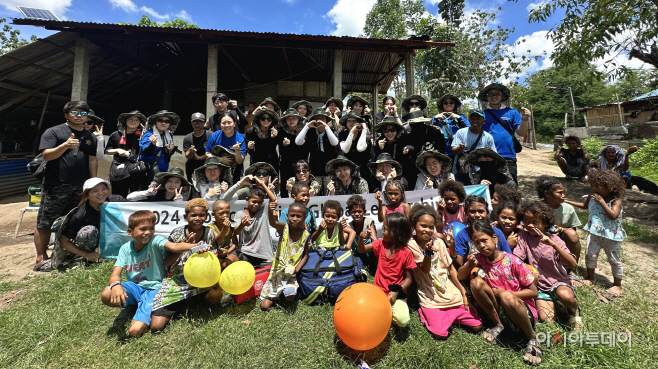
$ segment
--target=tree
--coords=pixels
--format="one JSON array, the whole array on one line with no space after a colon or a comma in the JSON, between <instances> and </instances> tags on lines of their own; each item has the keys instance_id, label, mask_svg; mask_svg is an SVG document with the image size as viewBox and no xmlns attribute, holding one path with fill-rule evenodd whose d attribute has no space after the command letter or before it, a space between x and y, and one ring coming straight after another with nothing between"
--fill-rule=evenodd
<instances>
[{"instance_id":1,"label":"tree","mask_svg":"<svg viewBox=\"0 0 658 369\"><path fill-rule=\"evenodd\" d=\"M29 41L19 37L20 31L12 28L9 24L4 24L2 31L0 34L0 55L5 54L21 47L37 40L37 37L33 35L31 36ZM5 23L7 19L3 18L0 18L0 24Z\"/></svg>"},{"instance_id":2,"label":"tree","mask_svg":"<svg viewBox=\"0 0 658 369\"><path fill-rule=\"evenodd\" d=\"M531 61L540 57L532 54L529 49L520 56L513 52L512 47L522 44L526 40L521 40L512 46L506 43L514 28L510 29L499 26L491 27L496 18L496 14L477 11L464 20L452 18L451 23L443 24L434 19L425 19L417 25L419 33L430 34L432 39L436 41L454 41L457 45L453 48L433 48L420 52L417 61L419 78L425 82L432 97L438 97L448 92L464 97L475 97L478 91L491 82L509 79L514 79L522 74L523 69L529 65ZM458 10L453 9L449 14L458 14Z\"/></svg>"},{"instance_id":3,"label":"tree","mask_svg":"<svg viewBox=\"0 0 658 369\"><path fill-rule=\"evenodd\" d=\"M148 15L143 15L139 22L136 24L137 26L158 27L188 28L200 29L198 25L187 22L178 18L171 21L166 21L162 23L158 23L150 19ZM128 25L134 25L133 23L119 22L117 24Z\"/></svg>"},{"instance_id":4,"label":"tree","mask_svg":"<svg viewBox=\"0 0 658 369\"><path fill-rule=\"evenodd\" d=\"M616 76L627 72L626 68L615 63L613 59L621 53L625 53L658 69L658 0L545 0L529 11L529 22L543 22L560 10L564 10L565 14L563 19L550 29L548 36L554 43L556 48L551 58L558 66L573 64L586 66L593 60L603 59Z\"/></svg>"}]
</instances>

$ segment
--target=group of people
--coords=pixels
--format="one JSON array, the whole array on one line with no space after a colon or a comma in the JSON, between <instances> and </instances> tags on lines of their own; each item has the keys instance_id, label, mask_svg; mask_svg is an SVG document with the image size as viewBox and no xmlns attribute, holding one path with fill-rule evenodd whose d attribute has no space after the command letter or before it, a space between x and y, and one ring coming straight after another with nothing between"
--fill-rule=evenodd
<instances>
[{"instance_id":1,"label":"group of people","mask_svg":"<svg viewBox=\"0 0 658 369\"><path fill-rule=\"evenodd\" d=\"M517 189L516 154L519 150L514 134L525 135L530 111L519 112L505 105L511 94L504 85L491 84L478 95L486 109L469 111L468 117L459 113L460 99L450 93L438 99L440 114L427 118L427 100L415 94L401 102L401 114L393 97L383 99L382 111L371 117L368 102L357 96L349 99L344 113L342 100L333 98L317 109L303 100L282 112L277 103L269 98L245 115L221 92L212 97L217 113L207 118L200 112L191 116L192 132L185 137L182 152L174 145L173 134L181 119L173 112L161 111L148 117L135 110L118 116L118 130L110 135L103 153L114 155L108 181L97 176L100 134L87 103L72 100L64 106L65 123L48 129L41 138L40 151L47 164L35 236L37 255L35 270L48 271L76 262L99 262L100 205L109 201L185 201L185 225L174 229L167 238L155 234L155 213L144 209L131 214L126 231L132 240L121 246L108 286L101 292L103 304L123 308L113 324L120 326L132 318L128 333L134 336L162 330L177 313L195 304L217 304L224 296L220 285L197 289L186 282L183 268L192 248L203 242L209 247L198 252L215 252L223 268L240 260L258 267L271 265L271 272L259 296L262 311L298 297L297 276L312 250L352 250L391 302L394 322L404 328L410 321L410 304L434 338L447 339L451 325L464 326L477 333L485 327L484 339L492 343L506 329L523 333L528 340L523 359L537 365L543 353L533 329L537 321L551 320L562 308L568 325L577 330L583 327L573 283L581 283L575 271L581 252L574 206L589 209L586 261L587 275L582 283L591 283L600 250L605 249L615 278L611 292L621 293L622 268L619 253L624 234L621 218L625 184L617 171L590 170L586 178L593 191L583 204L565 201L563 184L544 175L535 182L540 201L524 199ZM441 198L437 206L406 204L405 190L436 189ZM311 196L351 195L344 205L331 198L321 208L321 222L307 206ZM364 194L373 193L379 205L378 221L384 224L378 239L374 220L369 217ZM490 204L483 196L466 196L464 185L487 184L493 195ZM187 158L185 169L168 167L172 155L180 151ZM246 200L246 208L231 217L230 200ZM51 230L57 233L52 258L46 252ZM277 199L290 197L294 202L279 213ZM270 238L270 226L281 236L277 244ZM251 165L242 168L247 156ZM203 225L210 214L213 222ZM128 281L121 282L124 270Z\"/></svg>"}]
</instances>

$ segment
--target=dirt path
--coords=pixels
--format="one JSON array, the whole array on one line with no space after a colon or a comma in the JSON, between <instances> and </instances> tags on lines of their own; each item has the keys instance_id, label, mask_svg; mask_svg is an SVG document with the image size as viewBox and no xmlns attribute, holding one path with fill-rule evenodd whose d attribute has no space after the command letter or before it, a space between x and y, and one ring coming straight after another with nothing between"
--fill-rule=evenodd
<instances>
[{"instance_id":1,"label":"dirt path","mask_svg":"<svg viewBox=\"0 0 658 369\"><path fill-rule=\"evenodd\" d=\"M26 212L17 239L13 237L20 209L27 205L27 195L0 200L0 281L17 281L35 274L32 270L34 256L33 231L36 220L36 212ZM650 277L647 289L654 298L658 298L654 291L658 291L658 256L658 248L653 244L624 242L622 259L628 280ZM562 173L550 158L550 149L542 148L536 151L526 149L518 157L520 188L526 198L537 198L533 183L537 177L544 174L563 178ZM658 231L658 197L629 190L624 205L624 218ZM589 194L589 187L578 182L578 181L563 181L567 191L567 197L575 201L580 200L582 195ZM601 276L601 282L611 284L610 266L602 255L598 272ZM580 263L581 267L585 267L583 258ZM583 254L585 249L583 241ZM581 234L584 240L585 234Z\"/></svg>"}]
</instances>

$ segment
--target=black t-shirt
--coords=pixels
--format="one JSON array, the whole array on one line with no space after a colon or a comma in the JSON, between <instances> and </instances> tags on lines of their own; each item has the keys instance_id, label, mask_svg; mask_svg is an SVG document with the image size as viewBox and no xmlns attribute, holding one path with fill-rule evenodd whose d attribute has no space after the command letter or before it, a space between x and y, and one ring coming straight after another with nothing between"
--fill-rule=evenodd
<instances>
[{"instance_id":1,"label":"black t-shirt","mask_svg":"<svg viewBox=\"0 0 658 369\"><path fill-rule=\"evenodd\" d=\"M566 148L562 148L560 149L563 154L563 156L567 163L571 166L577 166L578 164L578 159L580 159L584 158L584 155L582 149L577 150L575 155L571 155L570 150Z\"/></svg>"},{"instance_id":2,"label":"black t-shirt","mask_svg":"<svg viewBox=\"0 0 658 369\"><path fill-rule=\"evenodd\" d=\"M185 136L183 142L183 151L186 152L193 146L196 148L196 155L202 156L206 154L206 145L211 135L211 131L205 130L203 135L199 137L194 136L193 132Z\"/></svg>"},{"instance_id":3,"label":"black t-shirt","mask_svg":"<svg viewBox=\"0 0 658 369\"><path fill-rule=\"evenodd\" d=\"M55 185L66 184L80 186L90 177L89 172L89 156L96 156L97 144L96 140L93 134L83 129L79 131L72 129L66 124L61 124L50 128L45 131L40 140L39 151L42 152L47 149L53 149L70 139L72 132L80 142L79 148L73 149L68 149L58 158L47 162L46 169L43 181L43 185Z\"/></svg>"},{"instance_id":4,"label":"black t-shirt","mask_svg":"<svg viewBox=\"0 0 658 369\"><path fill-rule=\"evenodd\" d=\"M115 149L119 148L130 151L130 157L124 157L118 154L113 154L113 162L110 168L110 179L113 181L118 181L129 177L130 175L127 169L126 164L131 161L134 162L139 158L140 148L139 144L140 138L134 132L126 134L125 144L120 144L123 133L120 131L115 131L110 136L106 145L106 152L111 149Z\"/></svg>"},{"instance_id":5,"label":"black t-shirt","mask_svg":"<svg viewBox=\"0 0 658 369\"><path fill-rule=\"evenodd\" d=\"M100 211L94 209L87 200L84 205L79 207L77 211L73 215L62 232L62 234L71 240L75 240L77 233L84 227L89 225L97 227L100 232ZM125 202L126 200L122 196L110 194L105 202Z\"/></svg>"}]
</instances>

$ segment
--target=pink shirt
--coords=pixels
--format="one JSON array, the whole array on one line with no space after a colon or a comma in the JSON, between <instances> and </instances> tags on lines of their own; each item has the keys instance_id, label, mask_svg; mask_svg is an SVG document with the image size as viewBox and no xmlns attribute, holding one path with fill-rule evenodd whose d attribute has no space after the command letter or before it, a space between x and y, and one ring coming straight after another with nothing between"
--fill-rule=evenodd
<instances>
[{"instance_id":1,"label":"pink shirt","mask_svg":"<svg viewBox=\"0 0 658 369\"><path fill-rule=\"evenodd\" d=\"M459 222L465 224L466 224L467 218L466 214L465 213L463 205L460 205L457 212L453 214L449 213L446 208L445 210L444 208L443 215L443 221L444 227L445 227L451 223L455 222Z\"/></svg>"},{"instance_id":2,"label":"pink shirt","mask_svg":"<svg viewBox=\"0 0 658 369\"><path fill-rule=\"evenodd\" d=\"M395 212L399 212L403 214L404 214L404 212L401 205L405 203L403 202L402 201L398 207L394 208L390 205L386 205L385 208L385 214L387 215Z\"/></svg>"},{"instance_id":3,"label":"pink shirt","mask_svg":"<svg viewBox=\"0 0 658 369\"><path fill-rule=\"evenodd\" d=\"M504 255L500 260L493 262L489 261L486 257L481 254L476 255L479 266L486 275L486 280L491 288L499 288L513 292L517 292L530 286L534 281L534 274L525 265L522 260L512 254L504 253ZM530 298L522 301L528 306L534 317L535 321L537 320L537 313L534 299Z\"/></svg>"},{"instance_id":4,"label":"pink shirt","mask_svg":"<svg viewBox=\"0 0 658 369\"><path fill-rule=\"evenodd\" d=\"M536 268L539 274L538 287L542 291L547 292L560 285L565 284L572 288L572 283L567 272L563 266L564 263L556 250L548 244L540 242L541 238L537 236L533 236L528 232L524 230L519 232L517 246L513 251L514 255ZM568 253L575 257L568 249L563 241L557 235L550 235L551 240Z\"/></svg>"}]
</instances>

